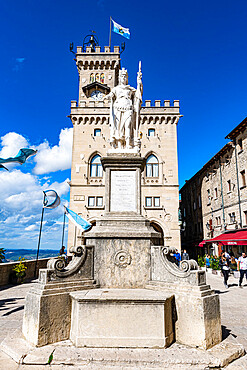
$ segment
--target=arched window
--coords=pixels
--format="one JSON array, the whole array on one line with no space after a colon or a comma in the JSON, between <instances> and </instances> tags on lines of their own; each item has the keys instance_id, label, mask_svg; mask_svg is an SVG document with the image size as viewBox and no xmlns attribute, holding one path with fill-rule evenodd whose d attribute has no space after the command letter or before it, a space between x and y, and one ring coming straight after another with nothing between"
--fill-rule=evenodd
<instances>
[{"instance_id":1,"label":"arched window","mask_svg":"<svg viewBox=\"0 0 247 370\"><path fill-rule=\"evenodd\" d=\"M104 73L101 73L100 77L100 81L103 85L104 83Z\"/></svg>"},{"instance_id":2,"label":"arched window","mask_svg":"<svg viewBox=\"0 0 247 370\"><path fill-rule=\"evenodd\" d=\"M156 156L152 155L151 155L147 158L146 163L146 176L149 177L157 177L159 176L158 165L158 160Z\"/></svg>"},{"instance_id":3,"label":"arched window","mask_svg":"<svg viewBox=\"0 0 247 370\"><path fill-rule=\"evenodd\" d=\"M93 177L102 177L103 175L102 165L101 162L100 157L99 155L95 155L92 159L90 165L90 176Z\"/></svg>"},{"instance_id":4,"label":"arched window","mask_svg":"<svg viewBox=\"0 0 247 370\"><path fill-rule=\"evenodd\" d=\"M100 75L98 72L95 77L95 81L100 82Z\"/></svg>"},{"instance_id":5,"label":"arched window","mask_svg":"<svg viewBox=\"0 0 247 370\"><path fill-rule=\"evenodd\" d=\"M95 74L91 73L90 78L90 83L93 83L94 81L94 75Z\"/></svg>"}]
</instances>

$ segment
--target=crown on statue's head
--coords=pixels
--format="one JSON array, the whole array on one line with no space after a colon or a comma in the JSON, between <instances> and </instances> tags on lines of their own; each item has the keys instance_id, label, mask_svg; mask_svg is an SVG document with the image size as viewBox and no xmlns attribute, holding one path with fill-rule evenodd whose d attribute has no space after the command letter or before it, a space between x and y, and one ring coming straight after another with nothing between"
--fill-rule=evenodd
<instances>
[{"instance_id":1,"label":"crown on statue's head","mask_svg":"<svg viewBox=\"0 0 247 370\"><path fill-rule=\"evenodd\" d=\"M123 68L119 71L119 77L124 76L126 76L128 79L128 74L127 69Z\"/></svg>"}]
</instances>

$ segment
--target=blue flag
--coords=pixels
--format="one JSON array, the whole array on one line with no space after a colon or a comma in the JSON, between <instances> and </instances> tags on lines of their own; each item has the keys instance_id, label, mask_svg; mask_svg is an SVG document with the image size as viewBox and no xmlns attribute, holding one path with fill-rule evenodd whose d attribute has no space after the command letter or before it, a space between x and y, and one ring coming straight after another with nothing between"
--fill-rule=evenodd
<instances>
[{"instance_id":1,"label":"blue flag","mask_svg":"<svg viewBox=\"0 0 247 370\"><path fill-rule=\"evenodd\" d=\"M77 214L73 211L64 206L65 208L65 213L66 215L82 232L87 231L92 227L92 224L83 219L82 217Z\"/></svg>"},{"instance_id":2,"label":"blue flag","mask_svg":"<svg viewBox=\"0 0 247 370\"><path fill-rule=\"evenodd\" d=\"M130 33L129 28L122 27L122 26L117 23L112 19L113 25L113 32L117 33L128 39L130 39Z\"/></svg>"},{"instance_id":3,"label":"blue flag","mask_svg":"<svg viewBox=\"0 0 247 370\"><path fill-rule=\"evenodd\" d=\"M3 169L9 170L4 166L1 164L5 163L3 164L7 163L16 162L20 164L21 164L25 163L26 159L31 156L36 154L37 152L37 150L30 149L26 148L21 148L18 153L15 157L11 157L4 159L5 158L0 158L0 168L5 168Z\"/></svg>"}]
</instances>

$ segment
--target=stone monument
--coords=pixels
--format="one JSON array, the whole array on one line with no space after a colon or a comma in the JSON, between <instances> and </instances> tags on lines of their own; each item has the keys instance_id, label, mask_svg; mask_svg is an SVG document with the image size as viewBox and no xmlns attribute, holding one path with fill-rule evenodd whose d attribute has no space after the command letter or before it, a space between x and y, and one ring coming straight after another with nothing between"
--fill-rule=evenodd
<instances>
[{"instance_id":1,"label":"stone monument","mask_svg":"<svg viewBox=\"0 0 247 370\"><path fill-rule=\"evenodd\" d=\"M29 292L26 303L23 326L23 333L27 340L38 346L63 340L70 339L76 347L122 347L161 348L168 347L175 339L181 343L206 349L211 347L221 341L221 329L219 299L206 283L204 271L198 271L198 264L192 260L182 262L180 268L176 265L173 253L178 246L158 246L160 234L151 227L150 221L141 215L141 174L145 166L145 159L140 156L139 120L142 97L141 63L137 76L137 89L128 85L127 71L123 68L120 72L119 82L105 98L111 100L110 120L111 130L110 138L111 148L101 162L106 175L105 198L105 212L96 222L95 226L81 238L86 244L71 250L73 258L67 267L62 260L52 259L45 270L40 271L38 286Z\"/></svg>"}]
</instances>

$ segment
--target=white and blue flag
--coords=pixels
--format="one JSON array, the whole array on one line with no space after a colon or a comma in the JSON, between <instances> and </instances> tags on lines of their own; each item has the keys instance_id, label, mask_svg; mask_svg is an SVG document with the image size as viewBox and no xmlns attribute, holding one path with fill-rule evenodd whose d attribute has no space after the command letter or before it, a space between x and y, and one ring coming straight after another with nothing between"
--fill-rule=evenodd
<instances>
[{"instance_id":1,"label":"white and blue flag","mask_svg":"<svg viewBox=\"0 0 247 370\"><path fill-rule=\"evenodd\" d=\"M87 231L92 227L92 224L85 220L83 218L73 211L69 209L65 206L64 205L66 215L82 232Z\"/></svg>"},{"instance_id":2,"label":"white and blue flag","mask_svg":"<svg viewBox=\"0 0 247 370\"><path fill-rule=\"evenodd\" d=\"M113 32L117 33L128 39L130 39L130 33L129 28L122 27L122 26L117 23L112 19L111 19L113 23Z\"/></svg>"}]
</instances>

